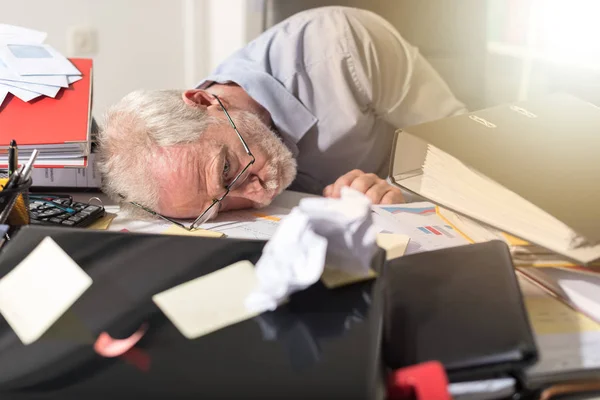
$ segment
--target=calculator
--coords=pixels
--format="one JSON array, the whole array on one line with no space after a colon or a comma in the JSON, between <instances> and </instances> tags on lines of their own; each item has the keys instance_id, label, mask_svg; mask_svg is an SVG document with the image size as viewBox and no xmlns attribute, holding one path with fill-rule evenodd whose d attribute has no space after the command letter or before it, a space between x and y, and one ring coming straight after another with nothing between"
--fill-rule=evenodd
<instances>
[{"instance_id":1,"label":"calculator","mask_svg":"<svg viewBox=\"0 0 600 400\"><path fill-rule=\"evenodd\" d=\"M55 196L43 196L30 194L29 199L30 219L32 224L39 224L56 226L75 227L86 227L105 215L104 207L81 202L73 201L72 197L68 196L63 197Z\"/></svg>"}]
</instances>

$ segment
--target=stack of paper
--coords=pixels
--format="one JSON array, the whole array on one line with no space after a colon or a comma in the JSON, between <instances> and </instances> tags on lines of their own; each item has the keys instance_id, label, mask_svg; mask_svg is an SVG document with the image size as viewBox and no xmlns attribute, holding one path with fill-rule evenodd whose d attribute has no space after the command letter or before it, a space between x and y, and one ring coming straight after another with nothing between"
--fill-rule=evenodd
<instances>
[{"instance_id":1,"label":"stack of paper","mask_svg":"<svg viewBox=\"0 0 600 400\"><path fill-rule=\"evenodd\" d=\"M500 240L505 242L509 246L515 266L522 267L549 267L572 268L580 268L578 264L562 256L547 249L481 224L474 220L441 207L438 210L439 215L443 218L472 242L478 243L493 240ZM587 268L598 267L600 264L596 262L589 263Z\"/></svg>"},{"instance_id":2,"label":"stack of paper","mask_svg":"<svg viewBox=\"0 0 600 400\"><path fill-rule=\"evenodd\" d=\"M533 386L538 384L545 384L564 379L577 379L585 371L593 370L598 371L600 364L600 324L582 313L576 311L566 305L550 294L535 282L521 277L519 281L531 324L536 337L540 358L538 362L526 371L527 381Z\"/></svg>"},{"instance_id":3,"label":"stack of paper","mask_svg":"<svg viewBox=\"0 0 600 400\"><path fill-rule=\"evenodd\" d=\"M0 24L0 106L3 103L9 92L26 103L42 96L55 98L62 88L66 88L72 83L81 79L81 72L66 58L48 44L43 44L46 38L46 33L10 25Z\"/></svg>"},{"instance_id":4,"label":"stack of paper","mask_svg":"<svg viewBox=\"0 0 600 400\"><path fill-rule=\"evenodd\" d=\"M20 160L27 159L34 149L38 149L40 153L34 166L47 168L66 167L86 167L91 147L90 135L91 117L92 59L67 59L52 47L43 43L46 37L46 33L9 25L0 24L0 129L3 133L0 137L0 168L5 168L7 163L7 148L11 139L17 140Z\"/></svg>"}]
</instances>

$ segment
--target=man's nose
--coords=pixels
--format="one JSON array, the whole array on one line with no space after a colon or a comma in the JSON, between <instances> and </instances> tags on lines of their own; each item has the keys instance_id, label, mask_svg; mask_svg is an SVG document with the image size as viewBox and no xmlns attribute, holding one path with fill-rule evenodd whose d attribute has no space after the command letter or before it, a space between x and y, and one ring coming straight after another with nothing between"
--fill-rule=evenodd
<instances>
[{"instance_id":1,"label":"man's nose","mask_svg":"<svg viewBox=\"0 0 600 400\"><path fill-rule=\"evenodd\" d=\"M266 194L263 186L261 181L258 176L254 174L250 174L246 180L237 188L234 191L235 195L249 199L253 201L261 201Z\"/></svg>"}]
</instances>

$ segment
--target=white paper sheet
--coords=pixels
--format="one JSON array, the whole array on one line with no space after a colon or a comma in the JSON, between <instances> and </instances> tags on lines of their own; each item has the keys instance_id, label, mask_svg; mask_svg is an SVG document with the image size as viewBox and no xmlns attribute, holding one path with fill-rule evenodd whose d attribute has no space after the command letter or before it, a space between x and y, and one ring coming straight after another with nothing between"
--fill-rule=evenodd
<instances>
[{"instance_id":1,"label":"white paper sheet","mask_svg":"<svg viewBox=\"0 0 600 400\"><path fill-rule=\"evenodd\" d=\"M259 287L247 297L246 305L250 310L258 312L273 310L293 293L306 288L317 282L323 274L326 262L330 269L338 269L359 277L371 275L370 264L376 250L375 241L376 231L372 223L369 198L349 188L343 188L341 199L311 198L303 199L279 225L275 233L264 248L263 253L256 266Z\"/></svg>"},{"instance_id":2,"label":"white paper sheet","mask_svg":"<svg viewBox=\"0 0 600 400\"><path fill-rule=\"evenodd\" d=\"M50 237L46 237L41 242L29 255L0 281L0 311L14 331L24 344L31 344L41 337L76 301L92 284L92 280Z\"/></svg>"},{"instance_id":3,"label":"white paper sheet","mask_svg":"<svg viewBox=\"0 0 600 400\"><path fill-rule=\"evenodd\" d=\"M248 309L259 313L268 310L275 310L290 294L310 286L318 281L322 275L325 263L327 250L327 239L316 234L311 228L309 217L296 207L282 222L275 234L263 249L263 253L256 265L256 272L258 280L258 286L248 297L245 303Z\"/></svg>"},{"instance_id":4,"label":"white paper sheet","mask_svg":"<svg viewBox=\"0 0 600 400\"><path fill-rule=\"evenodd\" d=\"M233 211L220 214L216 219L200 226L204 229L213 230L224 233L227 237L244 239L267 240L271 238L277 229L282 218L289 214L290 209L283 208L275 206L269 206L262 209L254 209Z\"/></svg>"},{"instance_id":5,"label":"white paper sheet","mask_svg":"<svg viewBox=\"0 0 600 400\"><path fill-rule=\"evenodd\" d=\"M0 57L11 70L13 72L19 75L81 75L80 71L66 58L51 46L46 44L7 44L0 47Z\"/></svg>"},{"instance_id":6,"label":"white paper sheet","mask_svg":"<svg viewBox=\"0 0 600 400\"><path fill-rule=\"evenodd\" d=\"M0 44L13 43L29 43L40 44L44 42L47 36L45 32L38 31L17 26L5 24L0 24Z\"/></svg>"},{"instance_id":7,"label":"white paper sheet","mask_svg":"<svg viewBox=\"0 0 600 400\"><path fill-rule=\"evenodd\" d=\"M153 301L186 338L195 339L228 326L256 316L258 314L248 310L244 305L245 298L258 285L253 265L248 261L241 261L212 273L185 283L153 296Z\"/></svg>"},{"instance_id":8,"label":"white paper sheet","mask_svg":"<svg viewBox=\"0 0 600 400\"><path fill-rule=\"evenodd\" d=\"M411 237L411 241L406 253L411 254L417 252L428 251L469 244L469 241L463 237L448 224L442 218L436 214L435 207L432 203L424 202L383 206L373 206L373 210L378 216L378 225L385 225L390 232L405 234Z\"/></svg>"},{"instance_id":9,"label":"white paper sheet","mask_svg":"<svg viewBox=\"0 0 600 400\"><path fill-rule=\"evenodd\" d=\"M55 98L61 88L56 86L50 86L37 84L11 81L0 79L0 81L3 85L26 90L36 93L44 95L48 97Z\"/></svg>"},{"instance_id":10,"label":"white paper sheet","mask_svg":"<svg viewBox=\"0 0 600 400\"><path fill-rule=\"evenodd\" d=\"M7 90L18 98L25 102L28 102L32 100L42 96L41 94L18 88L0 83L0 89L4 89Z\"/></svg>"},{"instance_id":11,"label":"white paper sheet","mask_svg":"<svg viewBox=\"0 0 600 400\"><path fill-rule=\"evenodd\" d=\"M366 275L369 271L372 258L376 249L375 245L377 230L373 223L370 200L364 194L345 186L341 192L341 199L321 198L305 198L300 203L299 208L311 218L312 229L319 235L328 239L327 264L330 268L338 268L357 275Z\"/></svg>"},{"instance_id":12,"label":"white paper sheet","mask_svg":"<svg viewBox=\"0 0 600 400\"><path fill-rule=\"evenodd\" d=\"M516 379L511 377L506 378L502 378L476 381L451 383L448 387L448 390L454 400L491 400L495 399L508 398L514 394L516 386Z\"/></svg>"}]
</instances>

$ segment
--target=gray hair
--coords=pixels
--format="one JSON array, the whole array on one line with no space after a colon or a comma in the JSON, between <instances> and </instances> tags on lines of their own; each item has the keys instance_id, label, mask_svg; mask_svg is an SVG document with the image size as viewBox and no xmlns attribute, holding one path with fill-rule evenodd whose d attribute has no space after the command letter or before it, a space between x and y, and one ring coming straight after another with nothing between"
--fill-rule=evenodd
<instances>
[{"instance_id":1,"label":"gray hair","mask_svg":"<svg viewBox=\"0 0 600 400\"><path fill-rule=\"evenodd\" d=\"M182 97L183 92L176 90L157 90L153 91L134 91L126 96L116 104L109 108L104 118L98 140L99 147L98 168L102 176L103 191L114 199L121 201L120 194L130 201L135 201L151 209L157 209L159 198L159 183L155 175L156 166L163 164L168 156L164 149L175 145L197 143L202 133L216 120L208 115L203 108L186 105Z\"/></svg>"}]
</instances>

